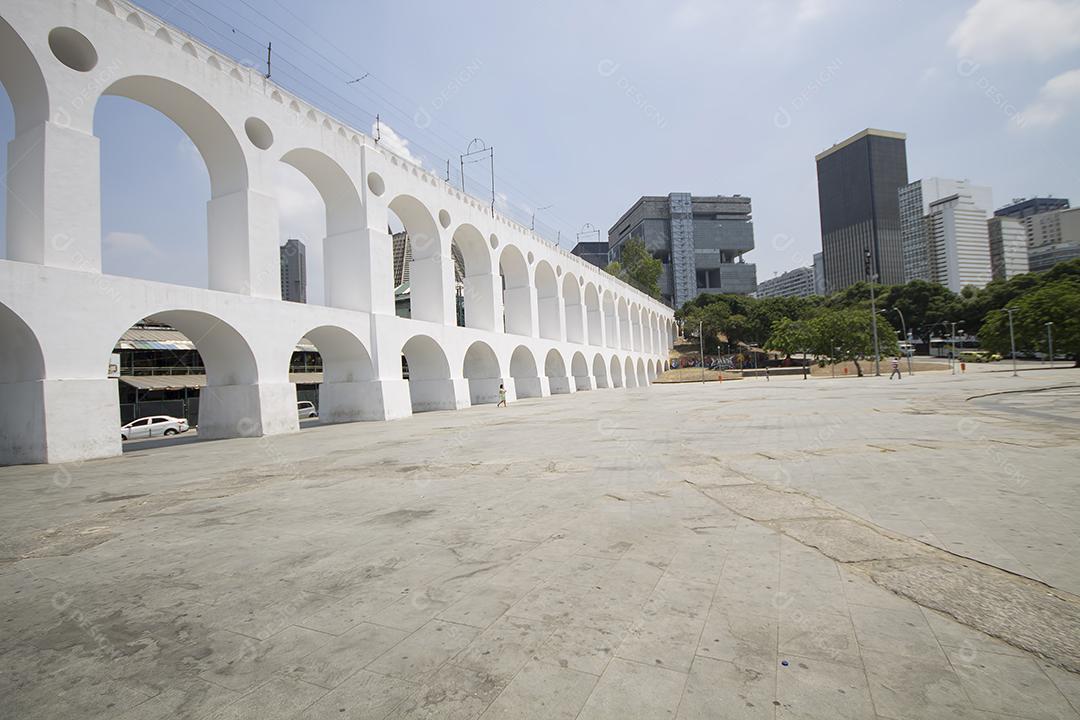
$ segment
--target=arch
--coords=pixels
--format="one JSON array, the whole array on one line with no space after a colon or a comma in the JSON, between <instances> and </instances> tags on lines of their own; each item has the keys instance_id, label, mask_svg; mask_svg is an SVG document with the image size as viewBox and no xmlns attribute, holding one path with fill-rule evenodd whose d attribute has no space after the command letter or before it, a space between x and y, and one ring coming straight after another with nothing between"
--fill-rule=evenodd
<instances>
[{"instance_id":1,"label":"arch","mask_svg":"<svg viewBox=\"0 0 1080 720\"><path fill-rule=\"evenodd\" d=\"M237 437L260 437L269 431L296 429L297 421L293 408L281 408L273 402L279 398L285 406L285 387L281 386L282 395L274 397L269 389L259 387L260 375L253 351L246 339L236 328L218 316L203 311L179 308L158 311L119 325L113 336L116 340L139 320L173 327L192 342L205 370L206 384L198 392L197 426L199 439L213 439ZM115 339L103 354L101 367L106 368L108 356L116 345ZM288 409L286 417L272 415L273 411ZM271 404L263 407L268 400Z\"/></svg>"},{"instance_id":2,"label":"arch","mask_svg":"<svg viewBox=\"0 0 1080 720\"><path fill-rule=\"evenodd\" d=\"M19 35L4 19L0 16L0 81L8 95L14 111L16 136L33 127L49 120L50 114L50 104L47 86L37 60ZM8 158L9 168L21 153L13 152Z\"/></svg>"},{"instance_id":3,"label":"arch","mask_svg":"<svg viewBox=\"0 0 1080 720\"><path fill-rule=\"evenodd\" d=\"M401 222L407 234L412 257L409 267L409 293L411 318L448 325L451 318L447 296L453 280L453 273L445 258L449 255L448 248L444 250L435 220L428 208L414 196L403 194L392 199L388 206Z\"/></svg>"},{"instance_id":4,"label":"arch","mask_svg":"<svg viewBox=\"0 0 1080 720\"><path fill-rule=\"evenodd\" d=\"M639 387L648 387L648 378L643 358L638 358L637 363L637 380Z\"/></svg>"},{"instance_id":5,"label":"arch","mask_svg":"<svg viewBox=\"0 0 1080 720\"><path fill-rule=\"evenodd\" d=\"M326 325L314 328L302 336L316 346L322 360L323 378L318 390L317 407L321 423L334 423L349 422L379 417L379 407L365 384L375 376L370 355L362 340L344 328ZM290 357L295 344L287 349Z\"/></svg>"},{"instance_id":6,"label":"arch","mask_svg":"<svg viewBox=\"0 0 1080 720\"><path fill-rule=\"evenodd\" d=\"M464 326L484 330L495 330L495 289L490 245L485 241L483 234L474 226L468 223L463 223L457 227L452 236L451 245L460 255L463 269L460 293L464 317ZM455 303L457 298L455 291Z\"/></svg>"},{"instance_id":7,"label":"arch","mask_svg":"<svg viewBox=\"0 0 1080 720\"><path fill-rule=\"evenodd\" d=\"M0 304L0 364L0 465L7 465L48 462L48 443L42 382L45 377L44 359L38 339L32 329L15 312Z\"/></svg>"},{"instance_id":8,"label":"arch","mask_svg":"<svg viewBox=\"0 0 1080 720\"><path fill-rule=\"evenodd\" d=\"M631 350L637 352L641 352L642 348L642 339L641 306L632 302L629 306L629 314L631 329Z\"/></svg>"},{"instance_id":9,"label":"arch","mask_svg":"<svg viewBox=\"0 0 1080 720\"><path fill-rule=\"evenodd\" d=\"M626 388L633 388L638 386L636 373L633 361L630 357L626 357L624 365L624 380Z\"/></svg>"},{"instance_id":10,"label":"arch","mask_svg":"<svg viewBox=\"0 0 1080 720\"><path fill-rule=\"evenodd\" d=\"M507 243L500 255L499 262L499 271L502 277L503 297L504 332L522 335L532 335L532 289L530 285L528 266L524 256L516 246Z\"/></svg>"},{"instance_id":11,"label":"arch","mask_svg":"<svg viewBox=\"0 0 1080 720\"><path fill-rule=\"evenodd\" d=\"M564 275L562 283L562 293L565 316L566 341L576 343L585 343L585 320L583 316L583 309L581 299L582 294L578 279L574 274L569 272Z\"/></svg>"},{"instance_id":12,"label":"arch","mask_svg":"<svg viewBox=\"0 0 1080 720\"><path fill-rule=\"evenodd\" d=\"M565 361L561 353L557 349L553 348L547 352L545 359L545 375L547 376L549 387L551 394L563 394L571 392L570 382L567 373Z\"/></svg>"},{"instance_id":13,"label":"arch","mask_svg":"<svg viewBox=\"0 0 1080 720\"><path fill-rule=\"evenodd\" d=\"M627 300L623 297L619 297L617 301L617 308L619 328L619 347L624 350L628 350L632 349L631 327L630 325L629 306Z\"/></svg>"},{"instance_id":14,"label":"arch","mask_svg":"<svg viewBox=\"0 0 1080 720\"><path fill-rule=\"evenodd\" d=\"M363 266L356 256L356 249L363 241L362 235L366 223L363 204L355 184L341 165L321 151L302 147L289 150L280 157L281 162L293 168L309 180L324 202L326 235L323 241L323 255L324 301L327 306L353 309L365 309Z\"/></svg>"},{"instance_id":15,"label":"arch","mask_svg":"<svg viewBox=\"0 0 1080 720\"><path fill-rule=\"evenodd\" d=\"M622 367L618 359L618 357L613 355L610 361L610 371L611 387L616 388L621 388L624 386L623 381L623 376Z\"/></svg>"},{"instance_id":16,"label":"arch","mask_svg":"<svg viewBox=\"0 0 1080 720\"><path fill-rule=\"evenodd\" d=\"M615 304L614 296L610 290L604 292L603 297L603 308L605 332L604 345L609 348L616 348L618 336L618 322Z\"/></svg>"},{"instance_id":17,"label":"arch","mask_svg":"<svg viewBox=\"0 0 1080 720\"><path fill-rule=\"evenodd\" d=\"M466 351L463 360L463 375L468 381L470 396L470 400L473 405L488 403L497 403L499 399L499 389L503 384L502 374L499 361L493 349L486 343L482 341L475 341Z\"/></svg>"},{"instance_id":18,"label":"arch","mask_svg":"<svg viewBox=\"0 0 1080 720\"><path fill-rule=\"evenodd\" d=\"M514 382L517 398L541 397L543 393L535 358L531 350L523 345L519 345L512 353L509 370Z\"/></svg>"},{"instance_id":19,"label":"arch","mask_svg":"<svg viewBox=\"0 0 1080 720\"><path fill-rule=\"evenodd\" d=\"M539 334L541 338L560 340L560 316L558 282L555 272L550 264L546 260L542 260L535 265L534 280L537 296Z\"/></svg>"},{"instance_id":20,"label":"arch","mask_svg":"<svg viewBox=\"0 0 1080 720\"><path fill-rule=\"evenodd\" d=\"M571 374L574 379L575 388L578 392L592 389L592 380L590 376L588 363L583 353L576 351L573 355L571 361Z\"/></svg>"},{"instance_id":21,"label":"arch","mask_svg":"<svg viewBox=\"0 0 1080 720\"><path fill-rule=\"evenodd\" d=\"M607 366L601 354L597 353L594 357L592 365L593 375L597 388L606 388L610 387L608 380Z\"/></svg>"},{"instance_id":22,"label":"arch","mask_svg":"<svg viewBox=\"0 0 1080 720\"><path fill-rule=\"evenodd\" d=\"M585 285L585 309L587 321L588 333L588 344L600 347L604 346L603 327L599 295L595 285L590 282Z\"/></svg>"},{"instance_id":23,"label":"arch","mask_svg":"<svg viewBox=\"0 0 1080 720\"><path fill-rule=\"evenodd\" d=\"M216 198L246 189L248 184L248 170L241 146L231 127L212 105L190 89L169 80L157 76L133 75L116 80L103 91L102 95L121 96L149 106L164 114L185 132L202 156L210 177L212 197Z\"/></svg>"},{"instance_id":24,"label":"arch","mask_svg":"<svg viewBox=\"0 0 1080 720\"><path fill-rule=\"evenodd\" d=\"M401 348L407 364L409 389L413 412L437 410L458 409L453 383L450 378L450 369L445 352L436 340L426 335L417 335L410 338Z\"/></svg>"},{"instance_id":25,"label":"arch","mask_svg":"<svg viewBox=\"0 0 1080 720\"><path fill-rule=\"evenodd\" d=\"M657 368L659 363L654 360L650 360L647 364L647 377L650 383L651 384L656 378L658 374Z\"/></svg>"}]
</instances>

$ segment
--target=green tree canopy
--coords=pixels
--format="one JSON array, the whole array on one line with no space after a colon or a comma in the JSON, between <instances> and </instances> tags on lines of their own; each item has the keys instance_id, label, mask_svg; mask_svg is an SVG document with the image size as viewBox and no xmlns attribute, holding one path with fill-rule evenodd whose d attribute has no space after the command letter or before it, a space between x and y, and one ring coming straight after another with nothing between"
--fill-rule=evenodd
<instances>
[{"instance_id":1,"label":"green tree canopy","mask_svg":"<svg viewBox=\"0 0 1080 720\"><path fill-rule=\"evenodd\" d=\"M655 258L649 253L642 240L635 238L631 238L622 245L620 253L620 260L611 262L605 267L605 271L655 298L659 298L661 294L659 284L659 279L662 272L662 264L660 260Z\"/></svg>"},{"instance_id":2,"label":"green tree canopy","mask_svg":"<svg viewBox=\"0 0 1080 720\"><path fill-rule=\"evenodd\" d=\"M1053 322L1052 331L1055 353L1065 353L1074 355L1075 365L1080 366L1080 278L1065 277L1019 296L1011 306L1015 308L1013 322L1017 351L1049 351L1049 340L1046 323ZM988 349L1008 357L1011 351L1008 314L1004 309L997 309L988 313L979 333L981 344Z\"/></svg>"}]
</instances>

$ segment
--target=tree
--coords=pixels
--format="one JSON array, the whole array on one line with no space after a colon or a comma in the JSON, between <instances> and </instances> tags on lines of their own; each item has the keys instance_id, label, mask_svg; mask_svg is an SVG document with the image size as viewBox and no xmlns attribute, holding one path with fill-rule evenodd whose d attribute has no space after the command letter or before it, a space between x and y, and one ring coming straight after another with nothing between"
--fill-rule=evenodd
<instances>
[{"instance_id":1,"label":"tree","mask_svg":"<svg viewBox=\"0 0 1080 720\"><path fill-rule=\"evenodd\" d=\"M660 260L653 257L648 251L643 241L632 237L623 244L620 253L620 260L611 262L605 267L605 271L655 298L660 298L659 278L662 272L662 264Z\"/></svg>"},{"instance_id":2,"label":"tree","mask_svg":"<svg viewBox=\"0 0 1080 720\"><path fill-rule=\"evenodd\" d=\"M1046 323L1051 321L1055 349L1074 356L1074 366L1080 367L1080 278L1059 274L1060 279L1041 286L1020 296L1011 305L1016 308L1013 320L1016 345L1018 349L1049 352ZM996 309L987 314L979 334L981 343L985 348L1007 356L1011 350L1008 316L1004 309Z\"/></svg>"},{"instance_id":3,"label":"tree","mask_svg":"<svg viewBox=\"0 0 1080 720\"><path fill-rule=\"evenodd\" d=\"M829 309L823 311L810 322L811 334L814 341L813 348L816 354L828 356L843 360L848 358L854 362L859 376L864 376L858 359L872 356L874 351L870 311L857 308ZM896 338L888 333L879 333L879 347L882 355L894 355L900 353Z\"/></svg>"},{"instance_id":4,"label":"tree","mask_svg":"<svg viewBox=\"0 0 1080 720\"><path fill-rule=\"evenodd\" d=\"M798 320L785 317L775 321L772 326L772 331L765 345L765 349L779 352L787 356L809 350L815 346L811 324L808 320Z\"/></svg>"}]
</instances>

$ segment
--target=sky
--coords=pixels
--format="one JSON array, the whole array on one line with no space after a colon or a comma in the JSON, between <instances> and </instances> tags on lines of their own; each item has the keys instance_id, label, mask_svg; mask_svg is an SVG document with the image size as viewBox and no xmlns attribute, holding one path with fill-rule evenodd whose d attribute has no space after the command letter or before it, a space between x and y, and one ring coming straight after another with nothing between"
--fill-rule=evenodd
<instances>
[{"instance_id":1,"label":"sky","mask_svg":"<svg viewBox=\"0 0 1080 720\"><path fill-rule=\"evenodd\" d=\"M679 192L751 196L757 248L744 258L756 264L759 281L810 262L820 246L814 155L867 126L907 133L909 179L938 176L991 186L996 207L1015 197L1055 195L1080 200L1080 0L763 0L581 1L357 3L349 0L139 0L139 5L233 57L261 68L268 40L274 47L274 79L357 129L371 131L377 113L383 142L442 175L450 158L452 181L459 184L458 157L475 137L494 149L498 209L527 224L535 213L537 230L568 248L595 227L602 235L639 196ZM206 286L205 204L210 188L203 161L181 130L157 112L130 100L105 96L96 110L95 129L102 146L104 271L198 286ZM322 302L323 201L303 176L283 164L278 178L282 237L300 237L308 246L309 302ZM480 197L491 197L486 165L477 163L466 170L466 188ZM13 120L7 96L0 93L0 146L13 138Z\"/></svg>"}]
</instances>

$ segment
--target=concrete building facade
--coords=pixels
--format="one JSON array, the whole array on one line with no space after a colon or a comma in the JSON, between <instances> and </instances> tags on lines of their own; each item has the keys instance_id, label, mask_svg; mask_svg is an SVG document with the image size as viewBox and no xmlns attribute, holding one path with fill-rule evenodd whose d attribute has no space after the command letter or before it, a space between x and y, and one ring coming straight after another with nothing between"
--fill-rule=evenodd
<instances>
[{"instance_id":1,"label":"concrete building facade","mask_svg":"<svg viewBox=\"0 0 1080 720\"><path fill-rule=\"evenodd\" d=\"M952 195L963 193L971 196L974 203L988 215L993 208L992 191L989 187L971 185L967 180L957 180L933 177L914 181L900 188L898 194L903 262L903 281L922 280L932 281L929 229L927 221L931 204Z\"/></svg>"},{"instance_id":2,"label":"concrete building facade","mask_svg":"<svg viewBox=\"0 0 1080 720\"><path fill-rule=\"evenodd\" d=\"M967 285L983 288L992 278L989 241L985 210L976 204L971 194L961 192L930 203L927 219L929 246L930 281L938 283L957 293Z\"/></svg>"},{"instance_id":3,"label":"concrete building facade","mask_svg":"<svg viewBox=\"0 0 1080 720\"><path fill-rule=\"evenodd\" d=\"M649 252L664 263L660 283L663 300L677 308L702 293L751 294L756 289L756 266L743 261L743 254L754 248L754 241L750 198L739 196L693 196L688 193L672 193L667 196L643 196L610 228L608 245L611 259L619 259L621 245L631 238L641 239Z\"/></svg>"},{"instance_id":4,"label":"concrete building facade","mask_svg":"<svg viewBox=\"0 0 1080 720\"><path fill-rule=\"evenodd\" d=\"M903 133L868 128L818 154L816 158L823 259L827 292L836 292L858 282L867 280L865 253L869 251L871 259L871 273L883 284L903 283L903 260L901 244L898 189L907 184L906 137Z\"/></svg>"},{"instance_id":5,"label":"concrete building facade","mask_svg":"<svg viewBox=\"0 0 1080 720\"><path fill-rule=\"evenodd\" d=\"M577 243L570 252L574 255L600 268L606 267L608 263L608 242L590 242L582 241Z\"/></svg>"},{"instance_id":6,"label":"concrete building facade","mask_svg":"<svg viewBox=\"0 0 1080 720\"><path fill-rule=\"evenodd\" d=\"M757 286L756 297L760 298L779 297L806 297L816 294L815 271L814 267L802 267L785 272L775 277L759 282Z\"/></svg>"},{"instance_id":7,"label":"concrete building facade","mask_svg":"<svg viewBox=\"0 0 1080 720\"><path fill-rule=\"evenodd\" d=\"M309 339L322 355L324 378L319 390L322 422L388 420L427 410L451 410L496 401L502 384L510 400L605 387L644 387L663 368L676 328L670 308L555 246L426 170L392 153L373 139L133 4L120 0L5 0L0 11L0 77L13 105L16 133L8 154L7 258L0 260L0 433L0 463L72 462L121 454L117 380L109 377L109 358L123 333L141 320L169 325L194 342L206 368L206 388L201 393L198 430L200 438L256 437L297 431L296 388L289 378L289 362L299 338ZM209 170L208 289L103 274L101 264L101 171L93 111L102 95L121 95L163 112L191 138ZM278 161L293 165L313 183L326 205L325 306L282 302L276 176ZM387 230L391 213L399 218L411 238L411 320L394 313L392 242ZM452 247L464 256L465 327L457 326Z\"/></svg>"},{"instance_id":8,"label":"concrete building facade","mask_svg":"<svg viewBox=\"0 0 1080 720\"><path fill-rule=\"evenodd\" d=\"M282 300L303 303L307 302L306 292L307 282L306 248L299 239L291 238L280 248L281 280L281 292Z\"/></svg>"},{"instance_id":9,"label":"concrete building facade","mask_svg":"<svg viewBox=\"0 0 1080 720\"><path fill-rule=\"evenodd\" d=\"M814 287L814 294L822 296L826 295L826 288L824 264L824 260L823 253L820 252L813 255Z\"/></svg>"},{"instance_id":10,"label":"concrete building facade","mask_svg":"<svg viewBox=\"0 0 1080 720\"><path fill-rule=\"evenodd\" d=\"M1005 216L994 216L988 220L988 233L992 274L993 280L1000 281L1007 280L1017 275L1029 272L1029 257L1025 225L1021 219Z\"/></svg>"},{"instance_id":11,"label":"concrete building facade","mask_svg":"<svg viewBox=\"0 0 1080 720\"><path fill-rule=\"evenodd\" d=\"M1059 209L1028 216L1024 219L1027 236L1030 269L1034 272L1040 272L1048 270L1058 263L1080 257L1080 208L1073 209Z\"/></svg>"}]
</instances>

